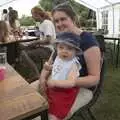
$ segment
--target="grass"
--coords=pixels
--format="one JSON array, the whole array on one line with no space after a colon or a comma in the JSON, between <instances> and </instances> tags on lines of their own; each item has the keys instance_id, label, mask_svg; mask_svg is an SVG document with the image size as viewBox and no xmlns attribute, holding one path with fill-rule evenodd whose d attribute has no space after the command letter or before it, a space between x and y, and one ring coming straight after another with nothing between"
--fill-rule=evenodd
<instances>
[{"instance_id":1,"label":"grass","mask_svg":"<svg viewBox=\"0 0 120 120\"><path fill-rule=\"evenodd\" d=\"M114 68L114 69L110 67L107 66L105 75L104 84L103 90L101 95L96 103L92 108L93 114L95 115L96 119L97 120L120 120L120 113L119 115L120 109L120 83L119 79L120 81L120 68ZM74 120L80 120L80 117L75 115Z\"/></svg>"},{"instance_id":2,"label":"grass","mask_svg":"<svg viewBox=\"0 0 120 120\"><path fill-rule=\"evenodd\" d=\"M120 81L119 83L120 77L120 69L118 68L119 69L111 68L107 67L106 70L107 70L105 75L104 84L103 92L101 96L97 102L93 109L93 111L96 116L97 120L120 120L120 113L119 115L120 107L120 102L119 104L120 98Z\"/></svg>"}]
</instances>

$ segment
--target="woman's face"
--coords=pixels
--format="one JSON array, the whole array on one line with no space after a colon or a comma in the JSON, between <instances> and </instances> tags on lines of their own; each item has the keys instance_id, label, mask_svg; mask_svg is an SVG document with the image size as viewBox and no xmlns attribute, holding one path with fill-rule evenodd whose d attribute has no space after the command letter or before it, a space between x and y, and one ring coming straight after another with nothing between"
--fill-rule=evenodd
<instances>
[{"instance_id":1,"label":"woman's face","mask_svg":"<svg viewBox=\"0 0 120 120\"><path fill-rule=\"evenodd\" d=\"M39 12L34 11L30 12L32 13L32 17L36 20L34 21L42 21L42 18Z\"/></svg>"},{"instance_id":2,"label":"woman's face","mask_svg":"<svg viewBox=\"0 0 120 120\"><path fill-rule=\"evenodd\" d=\"M65 12L61 11L56 11L53 13L53 17L54 23L56 27L56 31L59 32L71 32L72 30L73 28L74 30L74 24L72 20Z\"/></svg>"}]
</instances>

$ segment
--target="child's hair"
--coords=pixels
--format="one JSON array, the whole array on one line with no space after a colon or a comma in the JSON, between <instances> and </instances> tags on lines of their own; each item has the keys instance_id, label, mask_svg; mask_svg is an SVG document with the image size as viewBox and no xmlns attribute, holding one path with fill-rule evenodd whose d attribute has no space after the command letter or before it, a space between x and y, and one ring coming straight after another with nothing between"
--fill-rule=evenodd
<instances>
[{"instance_id":1,"label":"child's hair","mask_svg":"<svg viewBox=\"0 0 120 120\"><path fill-rule=\"evenodd\" d=\"M5 42L7 37L8 37L8 31L9 33L8 28L8 27L5 21L0 21L0 42Z\"/></svg>"}]
</instances>

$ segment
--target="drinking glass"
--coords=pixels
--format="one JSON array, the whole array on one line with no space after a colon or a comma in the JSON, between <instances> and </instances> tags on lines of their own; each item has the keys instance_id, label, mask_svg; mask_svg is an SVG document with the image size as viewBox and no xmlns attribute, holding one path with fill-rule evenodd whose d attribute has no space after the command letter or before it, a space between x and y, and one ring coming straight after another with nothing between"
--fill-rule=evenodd
<instances>
[{"instance_id":1,"label":"drinking glass","mask_svg":"<svg viewBox=\"0 0 120 120\"><path fill-rule=\"evenodd\" d=\"M5 76L6 69L7 57L6 47L0 47L0 80L4 80Z\"/></svg>"}]
</instances>

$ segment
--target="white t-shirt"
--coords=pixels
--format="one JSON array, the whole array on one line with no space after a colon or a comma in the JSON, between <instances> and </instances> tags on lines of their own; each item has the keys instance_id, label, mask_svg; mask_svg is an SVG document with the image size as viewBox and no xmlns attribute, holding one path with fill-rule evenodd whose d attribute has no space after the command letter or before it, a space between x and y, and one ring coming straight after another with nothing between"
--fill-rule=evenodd
<instances>
[{"instance_id":1,"label":"white t-shirt","mask_svg":"<svg viewBox=\"0 0 120 120\"><path fill-rule=\"evenodd\" d=\"M56 38L56 34L54 24L53 25L52 21L48 20L44 20L40 25L39 28L40 32L42 32L44 36L50 35L49 36L53 37L54 40Z\"/></svg>"},{"instance_id":2,"label":"white t-shirt","mask_svg":"<svg viewBox=\"0 0 120 120\"><path fill-rule=\"evenodd\" d=\"M8 20L8 14L2 14L1 19L1 20L6 21Z\"/></svg>"},{"instance_id":3,"label":"white t-shirt","mask_svg":"<svg viewBox=\"0 0 120 120\"><path fill-rule=\"evenodd\" d=\"M81 65L77 58L78 57L75 57L70 60L63 60L57 56L53 64L52 72L51 77L51 79L56 80L66 80L70 71L72 67L72 66L76 65L74 66L77 66L76 72L75 70L77 76L79 77L80 74L79 71L81 69Z\"/></svg>"}]
</instances>

